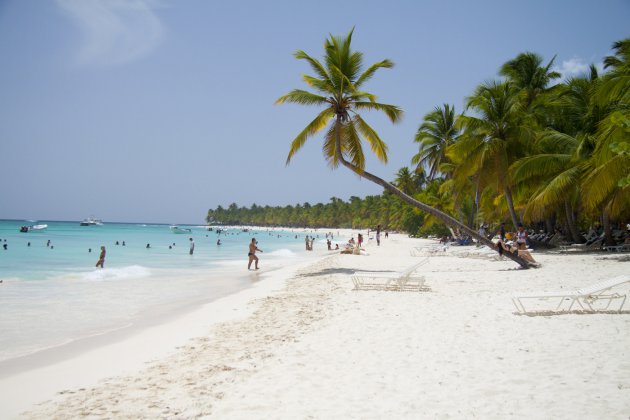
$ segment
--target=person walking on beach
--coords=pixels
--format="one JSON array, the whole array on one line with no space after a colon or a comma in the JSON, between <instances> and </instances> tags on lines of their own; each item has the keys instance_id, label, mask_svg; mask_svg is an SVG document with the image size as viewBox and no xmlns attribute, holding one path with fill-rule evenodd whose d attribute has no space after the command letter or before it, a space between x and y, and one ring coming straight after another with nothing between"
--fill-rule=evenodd
<instances>
[{"instance_id":1,"label":"person walking on beach","mask_svg":"<svg viewBox=\"0 0 630 420\"><path fill-rule=\"evenodd\" d=\"M190 246L189 253L191 255L193 255L194 251L195 245L193 238L189 238L190 242Z\"/></svg>"},{"instance_id":2,"label":"person walking on beach","mask_svg":"<svg viewBox=\"0 0 630 420\"><path fill-rule=\"evenodd\" d=\"M101 246L101 252L99 258L99 259L96 264L96 267L104 268L104 263L106 254L106 250L105 246Z\"/></svg>"},{"instance_id":3,"label":"person walking on beach","mask_svg":"<svg viewBox=\"0 0 630 420\"><path fill-rule=\"evenodd\" d=\"M380 246L380 241L381 229L381 225L379 224L378 226L377 224L376 235L377 246Z\"/></svg>"},{"instance_id":4,"label":"person walking on beach","mask_svg":"<svg viewBox=\"0 0 630 420\"><path fill-rule=\"evenodd\" d=\"M263 252L262 250L257 247L257 243L255 239L256 238L252 238L251 242L249 245L249 251L248 255L249 259L248 266L248 270L250 270L252 262L255 261L255 269L257 270L259 269L258 264L259 258L255 255L256 251Z\"/></svg>"}]
</instances>

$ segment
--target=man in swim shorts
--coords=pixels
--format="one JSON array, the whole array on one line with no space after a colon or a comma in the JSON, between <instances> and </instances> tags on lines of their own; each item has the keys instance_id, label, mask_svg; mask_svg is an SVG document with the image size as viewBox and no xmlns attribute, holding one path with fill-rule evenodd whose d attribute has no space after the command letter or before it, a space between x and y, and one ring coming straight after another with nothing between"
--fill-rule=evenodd
<instances>
[{"instance_id":1,"label":"man in swim shorts","mask_svg":"<svg viewBox=\"0 0 630 420\"><path fill-rule=\"evenodd\" d=\"M255 255L256 251L263 252L261 249L257 248L257 243L255 239L256 238L252 238L251 242L249 245L249 249L248 258L249 256L248 270L250 270L251 265L254 260L255 262L255 270L259 269L258 265L258 261L259 261L258 257Z\"/></svg>"}]
</instances>

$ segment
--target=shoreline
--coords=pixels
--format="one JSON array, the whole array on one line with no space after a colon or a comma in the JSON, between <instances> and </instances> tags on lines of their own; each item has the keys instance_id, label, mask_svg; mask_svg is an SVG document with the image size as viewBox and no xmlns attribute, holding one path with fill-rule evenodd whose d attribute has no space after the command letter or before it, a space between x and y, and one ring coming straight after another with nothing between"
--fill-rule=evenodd
<instances>
[{"instance_id":1,"label":"shoreline","mask_svg":"<svg viewBox=\"0 0 630 420\"><path fill-rule=\"evenodd\" d=\"M436 417L589 418L620 418L630 410L630 369L627 347L630 337L630 310L619 314L516 315L511 296L547 290L579 288L628 271L628 263L595 255L563 255L535 253L544 268L521 270L512 262L457 256L450 251L431 258L421 269L431 292L353 291L350 276L354 271L396 271L417 263L420 258L409 255L415 246L436 242L393 235L379 246L368 240L368 255L345 255L325 252L302 265L281 270L238 295L221 299L221 316L197 337L178 344L173 336L165 339L178 350L135 365L136 370L105 374L91 385L58 387L53 398L42 404L30 404L26 418L126 417L299 418L432 418ZM188 328L201 322L190 315L173 324ZM94 371L97 366L75 360L73 365ZM150 340L140 338L140 344L150 346Z\"/></svg>"},{"instance_id":2,"label":"shoreline","mask_svg":"<svg viewBox=\"0 0 630 420\"><path fill-rule=\"evenodd\" d=\"M0 361L0 414L11 419L37 402L54 397L56 393L62 389L91 386L102 379L114 375L125 375L142 369L147 363L165 357L194 338L201 336L215 324L247 316L250 301L266 295L281 287L282 281L294 271L312 263L312 259L326 258L325 254L316 253L298 259L287 267L273 266L263 271L251 271L240 273L230 270L231 275L250 280L251 285L236 291L227 291L221 296L191 301L187 300L158 305L137 315L129 325L83 337L29 354ZM225 276L228 270L223 269L219 275Z\"/></svg>"}]
</instances>

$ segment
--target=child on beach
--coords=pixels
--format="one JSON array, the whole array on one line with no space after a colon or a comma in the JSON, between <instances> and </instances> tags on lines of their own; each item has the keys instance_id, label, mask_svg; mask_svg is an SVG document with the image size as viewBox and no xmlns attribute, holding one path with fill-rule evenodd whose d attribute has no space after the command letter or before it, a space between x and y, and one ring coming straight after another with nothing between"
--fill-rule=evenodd
<instances>
[{"instance_id":1,"label":"child on beach","mask_svg":"<svg viewBox=\"0 0 630 420\"><path fill-rule=\"evenodd\" d=\"M251 242L249 245L249 249L248 258L249 256L248 270L250 270L251 265L254 260L255 262L255 269L257 270L259 269L258 264L259 258L255 255L256 251L263 252L261 249L257 248L257 243L255 239L256 238L252 238Z\"/></svg>"},{"instance_id":2,"label":"child on beach","mask_svg":"<svg viewBox=\"0 0 630 420\"><path fill-rule=\"evenodd\" d=\"M106 251L105 246L101 246L101 252L99 258L99 259L96 264L96 267L104 268L104 262L106 254Z\"/></svg>"}]
</instances>

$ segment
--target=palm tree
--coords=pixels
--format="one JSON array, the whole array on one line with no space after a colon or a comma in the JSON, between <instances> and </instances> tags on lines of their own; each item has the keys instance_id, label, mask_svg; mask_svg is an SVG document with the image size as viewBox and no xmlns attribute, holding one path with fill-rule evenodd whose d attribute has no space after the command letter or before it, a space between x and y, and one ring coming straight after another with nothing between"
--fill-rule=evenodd
<instances>
[{"instance_id":1,"label":"palm tree","mask_svg":"<svg viewBox=\"0 0 630 420\"><path fill-rule=\"evenodd\" d=\"M462 138L449 149L449 155L459 164L454 174L458 177L474 177L481 186L496 184L495 189L502 192L507 203L509 212L515 228L520 222L515 210L513 196L514 183L508 171L509 166L518 158L524 156L533 132L526 123L519 97L519 92L511 83L492 81L478 86L473 96L468 98L467 108L472 109L478 117L461 115L458 119L458 124L463 130Z\"/></svg>"},{"instance_id":2,"label":"palm tree","mask_svg":"<svg viewBox=\"0 0 630 420\"><path fill-rule=\"evenodd\" d=\"M407 195L412 195L416 192L417 188L416 181L417 179L408 167L403 167L396 173L396 179L393 184Z\"/></svg>"},{"instance_id":3,"label":"palm tree","mask_svg":"<svg viewBox=\"0 0 630 420\"><path fill-rule=\"evenodd\" d=\"M290 102L305 105L321 105L325 107L292 142L287 159L287 165L295 153L302 147L307 139L327 127L323 147L324 154L330 165L334 168L341 164L356 174L381 186L407 203L441 220L446 224L464 231L490 247L496 248L495 244L446 214L435 209L405 194L390 183L370 173L365 170L365 158L362 147L361 137L367 140L376 156L383 162L387 162L387 147L377 134L361 117L358 112L366 110L382 111L394 124L401 119L402 111L397 106L385 104L376 101L376 96L362 90L363 84L373 76L378 69L394 67L390 60L383 60L372 65L362 72L362 54L351 50L352 31L345 37L336 37L331 35L325 42L325 65L302 51L297 51L294 57L307 61L318 77L304 76L303 80L320 93L317 94L302 90L294 90L279 98L276 103ZM516 255L507 255L526 269L532 265Z\"/></svg>"},{"instance_id":4,"label":"palm tree","mask_svg":"<svg viewBox=\"0 0 630 420\"><path fill-rule=\"evenodd\" d=\"M542 57L535 53L529 52L519 54L515 59L506 62L501 68L499 74L506 77L517 89L524 93L524 99L525 109L529 110L534 102L541 94L545 92L552 80L559 78L561 74L551 70L555 57L552 58L546 66L542 66Z\"/></svg>"},{"instance_id":5,"label":"palm tree","mask_svg":"<svg viewBox=\"0 0 630 420\"><path fill-rule=\"evenodd\" d=\"M458 139L459 131L455 125L456 116L454 107L444 103L442 107L436 107L432 112L425 115L423 121L418 130L415 137L415 141L419 144L419 152L412 159L412 163L416 165L429 168L428 180L433 180L440 172L440 165L448 160L446 157L446 149Z\"/></svg>"}]
</instances>

